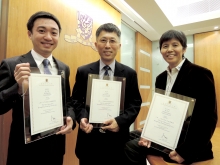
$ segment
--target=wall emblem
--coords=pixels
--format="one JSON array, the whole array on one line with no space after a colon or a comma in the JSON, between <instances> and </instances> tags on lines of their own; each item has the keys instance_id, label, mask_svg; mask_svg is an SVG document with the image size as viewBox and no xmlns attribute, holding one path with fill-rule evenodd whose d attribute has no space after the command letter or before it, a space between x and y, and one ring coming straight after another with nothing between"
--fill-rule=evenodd
<instances>
[{"instance_id":1,"label":"wall emblem","mask_svg":"<svg viewBox=\"0 0 220 165\"><path fill-rule=\"evenodd\" d=\"M76 32L77 30L77 34L76 36L72 35L65 35L64 37L65 41L72 43L76 43L78 42L86 46L88 46L92 47L96 52L97 50L94 43L92 41L92 37L93 19L91 17L86 14L82 13L84 12L77 11L77 27Z\"/></svg>"}]
</instances>

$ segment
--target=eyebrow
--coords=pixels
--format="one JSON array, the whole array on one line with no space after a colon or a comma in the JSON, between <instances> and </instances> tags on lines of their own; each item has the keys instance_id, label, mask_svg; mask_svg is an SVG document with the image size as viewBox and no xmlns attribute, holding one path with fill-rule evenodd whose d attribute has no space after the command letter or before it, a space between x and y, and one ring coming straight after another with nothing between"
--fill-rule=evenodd
<instances>
[{"instance_id":1,"label":"eyebrow","mask_svg":"<svg viewBox=\"0 0 220 165\"><path fill-rule=\"evenodd\" d=\"M37 29L41 28L46 29L48 29L44 26L38 26ZM52 27L53 31L54 30L60 31L56 28Z\"/></svg>"}]
</instances>

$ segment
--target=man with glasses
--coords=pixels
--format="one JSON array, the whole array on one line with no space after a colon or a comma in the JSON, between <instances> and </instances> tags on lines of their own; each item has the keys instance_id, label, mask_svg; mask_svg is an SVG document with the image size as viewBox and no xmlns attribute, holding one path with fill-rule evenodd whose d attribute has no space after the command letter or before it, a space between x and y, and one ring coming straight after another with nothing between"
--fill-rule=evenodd
<instances>
[{"instance_id":1,"label":"man with glasses","mask_svg":"<svg viewBox=\"0 0 220 165\"><path fill-rule=\"evenodd\" d=\"M136 72L132 69L116 61L115 58L116 55L121 46L120 41L120 37L121 33L118 27L111 23L107 23L102 25L97 29L96 34L96 40L95 45L97 49L100 56L100 60L80 67L78 68L76 76L76 81L73 89L72 96L74 103L76 117L79 125L77 141L75 150L76 154L79 159L80 165L87 165L91 164L100 165L119 165L123 164L124 149L124 145L129 139L129 128L136 118L139 112L142 101L139 91L138 86L137 76ZM104 122L105 126L99 128L95 128L93 124L89 123L89 116L90 112L85 108L86 100L87 86L88 74L96 74L102 77L109 76L111 80L113 76L122 77L126 77L124 108L124 112L118 116L110 119Z\"/></svg>"}]
</instances>

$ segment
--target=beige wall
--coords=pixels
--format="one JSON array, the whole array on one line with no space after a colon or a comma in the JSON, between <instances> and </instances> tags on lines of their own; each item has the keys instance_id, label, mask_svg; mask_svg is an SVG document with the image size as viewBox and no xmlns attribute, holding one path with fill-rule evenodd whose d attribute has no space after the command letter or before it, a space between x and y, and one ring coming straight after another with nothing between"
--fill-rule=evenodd
<instances>
[{"instance_id":1,"label":"beige wall","mask_svg":"<svg viewBox=\"0 0 220 165\"><path fill-rule=\"evenodd\" d=\"M27 35L26 23L31 15L36 12L42 10L50 12L57 16L60 21L62 28L58 46L53 53L54 56L70 66L71 73L70 78L71 89L74 84L76 71L77 67L99 59L98 53L89 45L93 45L95 41L95 31L102 23L112 22L120 27L121 23L121 14L109 5L104 0L32 0L22 0L22 4L20 0L2 0L7 5L4 5L4 18L7 19L1 28L0 35L1 33L1 52L0 61L4 58L8 58L27 53L32 48L32 44ZM5 165L9 125L11 120L11 111L0 118L0 136L1 134L0 144L4 143L4 147L0 146L0 161L1 165ZM77 18L77 11L82 12L93 19L92 28L92 34L90 39L84 40L82 36L77 31L77 27L78 23ZM75 156L75 148L77 129L75 129L72 133L67 136L66 153L64 163L64 165L78 165L78 160ZM120 51L116 57L116 60L120 61ZM78 38L77 42L73 42L75 37ZM6 54L3 57L2 54Z\"/></svg>"},{"instance_id":2,"label":"beige wall","mask_svg":"<svg viewBox=\"0 0 220 165\"><path fill-rule=\"evenodd\" d=\"M219 75L220 67L220 31L211 31L213 32L209 32L197 34L194 35L194 52L195 64L197 64L205 67L211 70L214 76L216 92L217 97L218 113L218 117L220 117L220 109L219 111L220 103L220 73ZM220 126L220 120L218 120L217 126Z\"/></svg>"},{"instance_id":3,"label":"beige wall","mask_svg":"<svg viewBox=\"0 0 220 165\"><path fill-rule=\"evenodd\" d=\"M135 129L140 128L141 128L144 126L144 122L146 118L149 108L152 97L152 42L149 40L144 36L138 32L136 32L136 72L137 70L139 88L142 99L142 106L139 114L135 122L135 126L134 124ZM142 88L139 87L141 86Z\"/></svg>"}]
</instances>

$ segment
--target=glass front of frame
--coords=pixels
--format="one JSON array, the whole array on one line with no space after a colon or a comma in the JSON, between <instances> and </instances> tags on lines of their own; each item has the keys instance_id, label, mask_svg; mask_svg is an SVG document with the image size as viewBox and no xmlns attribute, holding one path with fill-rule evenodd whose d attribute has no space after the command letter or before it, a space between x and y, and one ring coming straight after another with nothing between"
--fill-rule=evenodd
<instances>
[{"instance_id":1,"label":"glass front of frame","mask_svg":"<svg viewBox=\"0 0 220 165\"><path fill-rule=\"evenodd\" d=\"M65 105L65 101L63 102L66 96L65 91L65 73L63 70L59 70L57 75L40 74L39 69L37 68L31 68L31 74L28 80L25 80L22 85L23 87L23 106L24 126L25 144L29 143L46 137L54 134L59 131L61 126L63 126L64 122L64 116L66 113Z\"/></svg>"},{"instance_id":2,"label":"glass front of frame","mask_svg":"<svg viewBox=\"0 0 220 165\"><path fill-rule=\"evenodd\" d=\"M115 118L124 112L124 102L125 88L126 78L122 77L112 77L108 80L104 79L100 79L99 75L93 74L89 74L88 77L87 90L86 105L86 109L89 113L89 122L94 125L93 126L94 128L98 128L102 126L103 126L103 122L109 119Z\"/></svg>"},{"instance_id":3,"label":"glass front of frame","mask_svg":"<svg viewBox=\"0 0 220 165\"><path fill-rule=\"evenodd\" d=\"M156 89L149 110L145 123L144 127L141 134L141 137L150 141L151 141L151 147L161 151L168 154L177 147L178 142L180 138L184 140L186 136L188 129L190 125L190 120L192 116L195 103L196 99L173 93L168 96L164 95L165 91L160 89Z\"/></svg>"}]
</instances>

